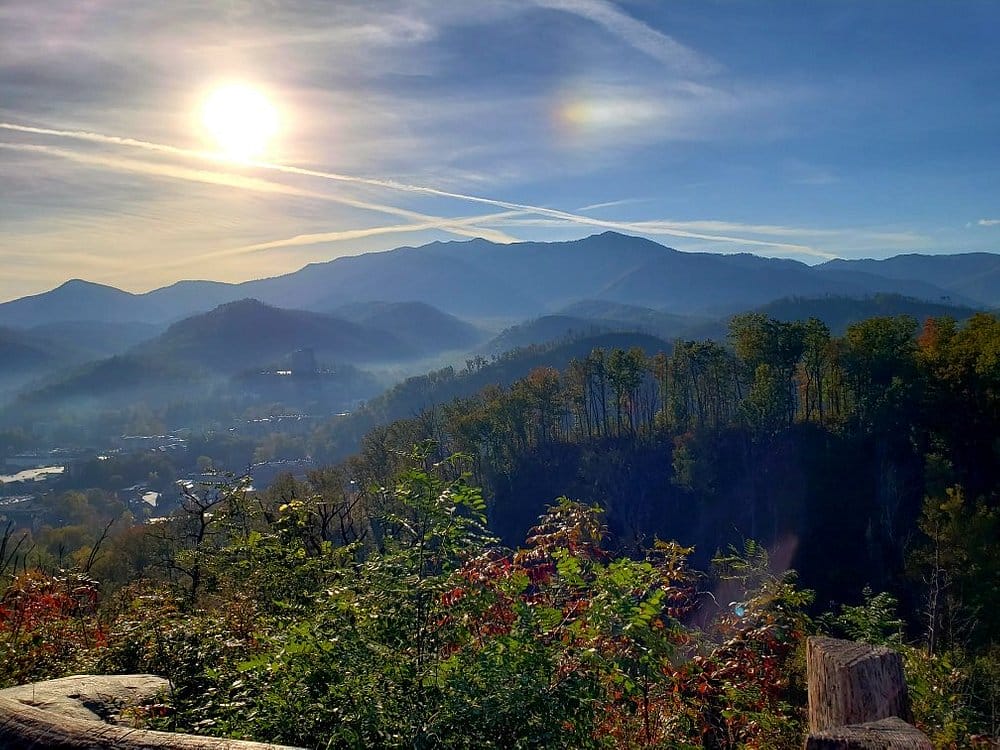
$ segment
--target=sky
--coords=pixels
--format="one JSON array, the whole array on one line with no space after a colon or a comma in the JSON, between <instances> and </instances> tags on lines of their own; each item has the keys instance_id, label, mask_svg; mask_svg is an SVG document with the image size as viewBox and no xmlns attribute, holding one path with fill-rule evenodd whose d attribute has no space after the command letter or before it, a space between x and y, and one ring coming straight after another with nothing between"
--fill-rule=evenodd
<instances>
[{"instance_id":1,"label":"sky","mask_svg":"<svg viewBox=\"0 0 1000 750\"><path fill-rule=\"evenodd\" d=\"M40 292L76 277L139 292L191 278L238 281L290 272L310 262L434 241L482 236L497 242L573 239L609 229L648 237L678 250L753 253L814 263L831 258L885 257L906 252L1000 251L1000 1L894 1L577 0L2 0L0 15L0 301ZM267 110L231 111L228 136L205 124L205 107L220 90L251 92ZM258 153L234 155L231 140L240 137L260 140Z\"/></svg>"}]
</instances>

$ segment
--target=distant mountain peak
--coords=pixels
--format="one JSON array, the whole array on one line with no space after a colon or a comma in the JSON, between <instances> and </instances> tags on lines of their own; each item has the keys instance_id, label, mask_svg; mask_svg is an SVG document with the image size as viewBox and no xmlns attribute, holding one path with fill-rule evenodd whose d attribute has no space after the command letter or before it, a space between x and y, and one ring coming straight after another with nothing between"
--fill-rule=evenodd
<instances>
[{"instance_id":1,"label":"distant mountain peak","mask_svg":"<svg viewBox=\"0 0 1000 750\"><path fill-rule=\"evenodd\" d=\"M634 235L630 235L614 230L607 230L600 233L596 233L583 239L590 240L597 238L614 239L645 239L650 242L655 242L652 240L648 240L648 238L641 237Z\"/></svg>"},{"instance_id":2,"label":"distant mountain peak","mask_svg":"<svg viewBox=\"0 0 1000 750\"><path fill-rule=\"evenodd\" d=\"M682 314L713 314L751 307L787 296L860 295L889 291L920 298L991 307L1000 304L1000 256L982 253L931 256L910 254L882 261L837 261L811 266L793 260L765 258L749 253L682 252L646 238L610 229L576 240L499 244L483 239L456 240L343 257L309 265L289 274L235 284L189 280L138 295L81 279L73 279L49 292L0 304L0 324L21 327L89 318L112 322L170 323L232 302L232 310L263 310L265 305L325 312L350 303L419 301L452 315L498 327L552 312L586 299L637 305ZM395 312L397 319L412 325L405 313Z\"/></svg>"},{"instance_id":3,"label":"distant mountain peak","mask_svg":"<svg viewBox=\"0 0 1000 750\"><path fill-rule=\"evenodd\" d=\"M235 300L219 305L210 312L232 312L271 309L278 309L273 306L267 304L256 298L249 297Z\"/></svg>"},{"instance_id":4,"label":"distant mountain peak","mask_svg":"<svg viewBox=\"0 0 1000 750\"><path fill-rule=\"evenodd\" d=\"M78 278L74 278L64 282L53 290L53 292L64 291L68 291L87 290L112 292L116 294L134 296L132 293L125 291L109 285Z\"/></svg>"}]
</instances>

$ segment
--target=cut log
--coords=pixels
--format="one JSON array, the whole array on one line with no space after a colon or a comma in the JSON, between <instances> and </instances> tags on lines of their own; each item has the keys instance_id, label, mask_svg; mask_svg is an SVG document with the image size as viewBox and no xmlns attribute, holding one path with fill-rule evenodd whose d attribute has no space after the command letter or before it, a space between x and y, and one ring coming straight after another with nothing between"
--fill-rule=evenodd
<instances>
[{"instance_id":1,"label":"cut log","mask_svg":"<svg viewBox=\"0 0 1000 750\"><path fill-rule=\"evenodd\" d=\"M901 656L889 648L826 637L809 637L807 644L807 664L809 707L808 711L810 732L816 733L837 727L864 724L895 716L907 722L911 718Z\"/></svg>"},{"instance_id":2,"label":"cut log","mask_svg":"<svg viewBox=\"0 0 1000 750\"><path fill-rule=\"evenodd\" d=\"M810 734L805 745L805 750L934 750L931 741L921 732L897 717L893 717L859 725L845 726Z\"/></svg>"}]
</instances>

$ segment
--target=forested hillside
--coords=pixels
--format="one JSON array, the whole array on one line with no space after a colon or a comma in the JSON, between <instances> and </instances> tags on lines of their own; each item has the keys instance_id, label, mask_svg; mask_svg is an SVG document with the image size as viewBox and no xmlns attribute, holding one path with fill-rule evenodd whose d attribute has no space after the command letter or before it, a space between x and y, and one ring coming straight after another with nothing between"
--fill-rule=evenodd
<instances>
[{"instance_id":1,"label":"forested hillside","mask_svg":"<svg viewBox=\"0 0 1000 750\"><path fill-rule=\"evenodd\" d=\"M860 734L866 749L1000 750L1000 1L816 2L703 0L0 0L0 746L198 746L354 750L841 750Z\"/></svg>"},{"instance_id":2,"label":"forested hillside","mask_svg":"<svg viewBox=\"0 0 1000 750\"><path fill-rule=\"evenodd\" d=\"M732 320L730 346L710 341L680 341L670 354L649 355L638 349L595 350L561 371L543 366L509 387L491 387L405 422L376 430L366 438L362 464L375 472L392 470L386 457L420 439L434 438L445 453L460 450L476 457L475 479L486 488L493 527L511 542L518 540L551 498L563 493L605 507L614 544L625 551L657 536L696 545L704 562L715 550L751 537L782 553L826 599L844 599L860 583L906 590L907 558L922 516L959 492L967 522L994 524L1000 475L996 438L1000 431L1000 329L994 316L975 315L962 327L949 320L929 320L920 331L912 317L875 318L850 326L843 337L834 337L820 322L782 323L756 313ZM852 549L852 554L830 565L831 550ZM996 581L968 597L990 596ZM997 624L979 623L989 641ZM920 605L916 593L906 601L916 610Z\"/></svg>"},{"instance_id":3,"label":"forested hillside","mask_svg":"<svg viewBox=\"0 0 1000 750\"><path fill-rule=\"evenodd\" d=\"M799 748L803 729L803 638L816 630L892 645L903 652L917 722L941 748L973 747L998 734L1000 565L1000 319L979 313L961 325L949 318L872 317L835 336L818 320L788 323L750 312L732 319L728 341L677 341L670 351L607 343L576 352L561 369L540 361L528 375L468 390L500 364L472 363L447 386L466 393L450 403L369 431L357 456L297 480L287 475L265 491L232 476L185 484L177 512L156 524L133 524L132 512L103 493L65 493L43 527L7 529L0 543L0 680L11 684L82 669L155 672L171 676L177 689L168 702L138 711L152 725L321 746Z\"/></svg>"}]
</instances>

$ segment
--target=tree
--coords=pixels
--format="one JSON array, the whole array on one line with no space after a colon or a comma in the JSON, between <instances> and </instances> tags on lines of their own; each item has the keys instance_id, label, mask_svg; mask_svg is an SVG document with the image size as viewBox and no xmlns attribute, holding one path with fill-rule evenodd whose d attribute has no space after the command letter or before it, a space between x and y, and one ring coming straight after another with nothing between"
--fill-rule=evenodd
<instances>
[{"instance_id":1,"label":"tree","mask_svg":"<svg viewBox=\"0 0 1000 750\"><path fill-rule=\"evenodd\" d=\"M826 407L827 371L831 364L831 338L829 328L817 318L810 318L803 326L802 391L801 401L804 421L810 421L815 410L819 424L826 424Z\"/></svg>"},{"instance_id":2,"label":"tree","mask_svg":"<svg viewBox=\"0 0 1000 750\"><path fill-rule=\"evenodd\" d=\"M896 428L898 419L907 407L915 385L916 363L915 320L908 316L871 318L849 326L845 338L846 349L842 361L853 400L856 422L865 430L891 431Z\"/></svg>"},{"instance_id":3,"label":"tree","mask_svg":"<svg viewBox=\"0 0 1000 750\"><path fill-rule=\"evenodd\" d=\"M757 427L766 431L774 428L775 419L783 425L791 425L796 412L796 390L794 377L805 347L806 328L803 324L783 322L771 319L760 313L746 313L732 317L730 324L730 339L741 369L743 381L749 384L749 390L755 405L746 413L751 417L763 420Z\"/></svg>"},{"instance_id":4,"label":"tree","mask_svg":"<svg viewBox=\"0 0 1000 750\"><path fill-rule=\"evenodd\" d=\"M912 561L926 588L924 610L927 648L930 655L956 646L994 641L1000 634L1000 626L990 614L1000 605L1000 512L981 503L969 503L961 486L951 486L941 495L929 495L925 500L918 526L925 537L924 543L915 550Z\"/></svg>"},{"instance_id":5,"label":"tree","mask_svg":"<svg viewBox=\"0 0 1000 750\"><path fill-rule=\"evenodd\" d=\"M210 560L229 539L230 523L244 521L246 494L250 485L249 476L230 481L231 477L216 483L182 486L180 506L177 513L167 521L157 526L151 537L157 552L159 566L175 580L179 577L186 580L184 599L188 608L195 608L211 571ZM244 536L250 532L244 525L243 532Z\"/></svg>"}]
</instances>

